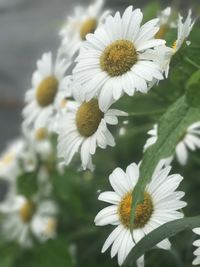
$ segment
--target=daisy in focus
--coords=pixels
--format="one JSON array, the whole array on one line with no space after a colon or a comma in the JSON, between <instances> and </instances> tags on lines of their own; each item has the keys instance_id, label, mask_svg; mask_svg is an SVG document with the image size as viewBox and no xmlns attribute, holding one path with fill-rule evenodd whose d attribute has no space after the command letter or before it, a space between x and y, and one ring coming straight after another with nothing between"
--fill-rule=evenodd
<instances>
[{"instance_id":1,"label":"daisy in focus","mask_svg":"<svg viewBox=\"0 0 200 267\"><path fill-rule=\"evenodd\" d=\"M15 210L12 210L6 214L5 213L3 224L2 222L2 227L5 238L11 241L15 241L19 243L22 247L27 248L31 247L33 244L32 234L39 242L43 242L49 239L56 237L57 215L58 211L57 205L53 201L49 200L44 200L40 202L35 200L29 200L23 196L17 195L15 198Z\"/></svg>"},{"instance_id":2,"label":"daisy in focus","mask_svg":"<svg viewBox=\"0 0 200 267\"><path fill-rule=\"evenodd\" d=\"M185 134L182 139L178 144L176 147L175 151L175 155L178 161L182 166L186 165L188 160L189 154L189 150L194 151L195 151L200 148L200 122L196 122L189 126ZM156 142L158 138L158 125L154 125L154 128L147 133L151 136L150 137L147 141L144 147L144 151L145 151L151 146L156 143ZM174 157L173 154L172 156L166 159L166 162L171 163Z\"/></svg>"},{"instance_id":3,"label":"daisy in focus","mask_svg":"<svg viewBox=\"0 0 200 267\"><path fill-rule=\"evenodd\" d=\"M115 225L116 227L108 237L103 246L102 253L104 253L111 245L111 257L118 255L118 262L121 266L131 250L142 238L153 230L166 223L183 217L183 214L179 210L186 206L185 202L181 200L184 195L184 192L176 191L183 178L179 174L169 175L171 168L169 166L154 172L151 182L146 187L144 194L144 201L136 207L135 219L134 222L132 236L130 230L130 222L132 198L132 192L140 177L139 166L133 163L127 167L126 172L117 167L109 177L110 183L114 191L103 192L99 196L99 200L112 204L105 208L98 213L95 219L96 226ZM166 249L170 249L170 244L169 240L164 240L157 245L158 248Z\"/></svg>"},{"instance_id":4,"label":"daisy in focus","mask_svg":"<svg viewBox=\"0 0 200 267\"><path fill-rule=\"evenodd\" d=\"M71 58L80 48L83 41L85 41L87 34L92 33L96 30L96 29L105 19L105 18L111 13L107 10L103 12L104 1L102 0L96 0L93 4L86 8L81 7L77 7L73 16L68 17L65 25L60 32L60 34L62 38L62 42L60 50L60 53L65 55Z\"/></svg>"},{"instance_id":5,"label":"daisy in focus","mask_svg":"<svg viewBox=\"0 0 200 267\"><path fill-rule=\"evenodd\" d=\"M81 85L75 84L74 97L78 104L76 109L73 111L64 113L59 120L58 125L58 144L57 148L58 152L58 157L64 159L65 164L68 166L76 152L80 152L82 166L84 170L88 168L92 170L93 168L92 159L92 155L94 155L97 147L104 149L108 146L115 146L115 142L114 138L107 127L108 124L113 125L118 125L118 116L126 116L127 113L114 109L108 109L104 112L100 111L99 105L97 99L93 98L89 102L85 102L82 93L81 95L82 89Z\"/></svg>"},{"instance_id":6,"label":"daisy in focus","mask_svg":"<svg viewBox=\"0 0 200 267\"><path fill-rule=\"evenodd\" d=\"M194 255L197 257L193 260L192 264L195 265L199 265L200 263L200 240L197 240L193 242L193 245L198 248L194 251ZM194 230L193 228L193 232L198 235L200 235L200 228L195 228Z\"/></svg>"},{"instance_id":7,"label":"daisy in focus","mask_svg":"<svg viewBox=\"0 0 200 267\"><path fill-rule=\"evenodd\" d=\"M56 99L64 87L67 91L66 83L68 80L66 82L65 74L70 65L71 64L64 59L58 59L58 57L54 63L50 51L49 53L43 54L42 58L37 62L37 69L34 73L32 79L32 88L27 92L25 97L26 105L23 111L24 123L25 127L31 127L36 129L40 128L45 127L50 123L53 118L55 113L54 111Z\"/></svg>"},{"instance_id":8,"label":"daisy in focus","mask_svg":"<svg viewBox=\"0 0 200 267\"><path fill-rule=\"evenodd\" d=\"M159 31L158 22L159 19L154 19L141 26L143 15L139 8L134 10L132 6L129 6L125 11L121 17L118 11L114 17L109 16L104 23L96 30L94 34L88 34L86 39L81 48L80 53L77 59L77 64L73 71L75 80L83 85L85 99L88 101L97 96L99 100L100 110L105 111L113 102L118 100L124 93L133 96L136 91L147 93L149 89L149 85L154 79L158 80L162 80L163 78L162 72L159 66L154 60L151 54L144 55L144 52L151 48L153 48L165 44L165 40L154 39L155 34Z\"/></svg>"}]
</instances>

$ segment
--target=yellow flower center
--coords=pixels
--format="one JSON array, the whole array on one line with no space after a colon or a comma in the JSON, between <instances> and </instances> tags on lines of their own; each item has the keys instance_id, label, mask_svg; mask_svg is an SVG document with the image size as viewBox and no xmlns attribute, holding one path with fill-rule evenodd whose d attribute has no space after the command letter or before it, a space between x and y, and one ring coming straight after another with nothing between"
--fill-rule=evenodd
<instances>
[{"instance_id":1,"label":"yellow flower center","mask_svg":"<svg viewBox=\"0 0 200 267\"><path fill-rule=\"evenodd\" d=\"M2 157L2 159L0 159L0 164L4 165L8 165L11 164L14 159L14 155L10 153L7 154Z\"/></svg>"},{"instance_id":2,"label":"yellow flower center","mask_svg":"<svg viewBox=\"0 0 200 267\"><path fill-rule=\"evenodd\" d=\"M35 135L36 140L41 141L45 140L47 138L48 134L48 132L46 128L38 128L40 129L36 130Z\"/></svg>"},{"instance_id":3,"label":"yellow flower center","mask_svg":"<svg viewBox=\"0 0 200 267\"><path fill-rule=\"evenodd\" d=\"M80 134L85 137L88 137L94 134L96 131L103 117L103 113L99 108L98 102L96 99L92 99L92 100L88 102L84 102L79 108L76 115L76 122L77 128Z\"/></svg>"},{"instance_id":4,"label":"yellow flower center","mask_svg":"<svg viewBox=\"0 0 200 267\"><path fill-rule=\"evenodd\" d=\"M47 225L45 229L45 234L48 234L46 235L54 233L57 227L57 220L54 218L52 218L48 220Z\"/></svg>"},{"instance_id":5,"label":"yellow flower center","mask_svg":"<svg viewBox=\"0 0 200 267\"><path fill-rule=\"evenodd\" d=\"M102 70L107 72L111 77L123 75L124 73L128 72L137 61L137 53L135 48L132 42L127 40L117 40L106 48L100 58L100 65Z\"/></svg>"},{"instance_id":6,"label":"yellow flower center","mask_svg":"<svg viewBox=\"0 0 200 267\"><path fill-rule=\"evenodd\" d=\"M167 32L168 32L169 28L170 27L166 24L162 24L164 25L161 25L159 31L156 33L155 38L158 39L163 39Z\"/></svg>"},{"instance_id":7,"label":"yellow flower center","mask_svg":"<svg viewBox=\"0 0 200 267\"><path fill-rule=\"evenodd\" d=\"M34 212L34 204L30 201L27 200L22 206L19 211L20 216L23 222L26 223L30 222L31 219Z\"/></svg>"},{"instance_id":8,"label":"yellow flower center","mask_svg":"<svg viewBox=\"0 0 200 267\"><path fill-rule=\"evenodd\" d=\"M52 104L54 100L58 90L58 81L54 76L50 76L43 80L38 87L36 93L36 98L39 105L39 106L43 107L47 107L48 105Z\"/></svg>"},{"instance_id":9,"label":"yellow flower center","mask_svg":"<svg viewBox=\"0 0 200 267\"><path fill-rule=\"evenodd\" d=\"M143 203L137 205L135 213L134 223L133 228L136 229L144 227L149 220L153 212L153 203L150 195L146 192L144 194L144 198ZM132 192L128 192L130 193L127 193L121 201L121 202L119 206L118 211L121 223L127 228L130 229L131 208L132 204Z\"/></svg>"},{"instance_id":10,"label":"yellow flower center","mask_svg":"<svg viewBox=\"0 0 200 267\"><path fill-rule=\"evenodd\" d=\"M83 23L81 26L80 31L80 36L82 40L85 40L87 35L87 34L92 33L94 33L95 29L96 31L97 25L97 20L95 18L92 18L88 19L84 22Z\"/></svg>"}]
</instances>

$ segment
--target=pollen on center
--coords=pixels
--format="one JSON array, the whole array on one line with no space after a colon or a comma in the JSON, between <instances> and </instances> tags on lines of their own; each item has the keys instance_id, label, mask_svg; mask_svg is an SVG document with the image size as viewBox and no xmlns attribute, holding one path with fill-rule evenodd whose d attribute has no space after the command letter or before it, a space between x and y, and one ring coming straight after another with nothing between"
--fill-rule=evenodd
<instances>
[{"instance_id":1,"label":"pollen on center","mask_svg":"<svg viewBox=\"0 0 200 267\"><path fill-rule=\"evenodd\" d=\"M111 77L123 75L124 73L128 72L137 61L137 54L136 49L134 45L131 41L127 40L117 40L106 48L100 58L100 65L102 70L107 72Z\"/></svg>"},{"instance_id":2,"label":"pollen on center","mask_svg":"<svg viewBox=\"0 0 200 267\"><path fill-rule=\"evenodd\" d=\"M144 198L143 203L137 205L135 213L135 217L133 227L135 229L141 228L145 226L149 220L153 212L153 204L151 196L146 192L144 194ZM132 205L132 192L128 192L121 201L120 205L119 206L118 211L121 223L127 228L130 229L131 208Z\"/></svg>"},{"instance_id":3,"label":"pollen on center","mask_svg":"<svg viewBox=\"0 0 200 267\"><path fill-rule=\"evenodd\" d=\"M50 76L43 80L39 85L36 92L36 98L39 105L39 106L44 107L46 107L53 103L54 100L58 90L58 81L54 76Z\"/></svg>"},{"instance_id":4,"label":"pollen on center","mask_svg":"<svg viewBox=\"0 0 200 267\"><path fill-rule=\"evenodd\" d=\"M98 128L104 113L99 109L98 101L95 99L93 99L88 102L84 102L79 108L76 114L76 122L77 128L80 134L85 137L88 137L94 134Z\"/></svg>"}]
</instances>

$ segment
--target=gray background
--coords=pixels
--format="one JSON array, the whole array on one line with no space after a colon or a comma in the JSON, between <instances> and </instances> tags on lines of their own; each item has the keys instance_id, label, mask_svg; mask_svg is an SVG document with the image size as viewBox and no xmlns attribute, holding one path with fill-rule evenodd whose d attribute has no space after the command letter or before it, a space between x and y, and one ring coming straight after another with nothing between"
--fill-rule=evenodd
<instances>
[{"instance_id":1,"label":"gray background","mask_svg":"<svg viewBox=\"0 0 200 267\"><path fill-rule=\"evenodd\" d=\"M60 42L58 32L64 22L66 15L72 13L73 9L76 4L89 4L91 1L65 0L0 0L0 120L1 124L0 139L0 150L4 147L8 141L20 134L21 114L21 110L23 106L23 100L25 91L29 89L31 76L35 68L35 63L42 53L49 51L55 51ZM150 0L108 0L107 5L111 7L119 8L127 6L129 4L134 4L134 6L141 7ZM180 4L181 8L198 5L200 0L194 0L188 1L184 0L175 1ZM164 0L160 1L164 7L174 1L168 1Z\"/></svg>"}]
</instances>

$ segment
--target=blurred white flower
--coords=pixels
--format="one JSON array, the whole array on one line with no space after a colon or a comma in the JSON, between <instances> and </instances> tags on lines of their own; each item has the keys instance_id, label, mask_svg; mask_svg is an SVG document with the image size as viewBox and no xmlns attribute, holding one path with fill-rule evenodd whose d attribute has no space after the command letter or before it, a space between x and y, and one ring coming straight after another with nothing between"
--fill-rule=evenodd
<instances>
[{"instance_id":1,"label":"blurred white flower","mask_svg":"<svg viewBox=\"0 0 200 267\"><path fill-rule=\"evenodd\" d=\"M80 151L81 158L83 169L93 169L92 160L92 155L94 155L97 147L104 149L108 146L115 146L115 141L112 135L108 129L106 124L115 125L118 123L118 116L123 116L127 115L126 113L115 109L109 109L104 112L101 111L99 107L97 99L92 99L88 102L84 102L84 99L82 95L82 87L76 83L73 90L75 99L79 104L74 111L68 112L62 115L58 123L58 158L64 158L65 165L68 165L71 161L76 152Z\"/></svg>"},{"instance_id":2,"label":"blurred white flower","mask_svg":"<svg viewBox=\"0 0 200 267\"><path fill-rule=\"evenodd\" d=\"M175 155L178 161L181 165L186 165L188 158L189 154L188 150L194 151L199 148L200 148L200 122L196 122L189 126L185 134L176 147L175 151ZM154 125L154 128L147 133L151 136L150 137L147 141L144 147L144 151L146 151L149 147L157 142L158 134L158 125ZM172 156L166 159L165 158L166 164L166 165L170 164L174 157L173 154Z\"/></svg>"},{"instance_id":3,"label":"blurred white flower","mask_svg":"<svg viewBox=\"0 0 200 267\"><path fill-rule=\"evenodd\" d=\"M101 24L110 13L111 12L107 10L103 12L104 1L102 0L95 0L93 4L86 8L80 7L81 6L76 7L75 12L73 16L67 17L67 20L63 28L61 29L60 34L62 38L62 42L60 50L60 53L70 58L78 51L81 46L81 45L86 38L87 34L95 32L96 28Z\"/></svg>"},{"instance_id":4,"label":"blurred white flower","mask_svg":"<svg viewBox=\"0 0 200 267\"><path fill-rule=\"evenodd\" d=\"M96 30L94 34L88 34L86 42L84 42L77 60L77 64L74 70L74 79L83 85L85 99L88 101L94 97L98 96L100 109L103 111L107 109L113 102L118 100L125 93L132 97L137 90L143 93L147 93L149 89L149 83L155 79L158 80L162 80L163 76L160 67L148 53L144 57L144 52L151 48L165 44L164 40L155 39L154 36L159 29L158 24L158 19L151 20L141 26L143 15L139 8L134 10L132 6L129 6L125 11L122 16L117 12L114 17L110 16L107 18L104 24Z\"/></svg>"},{"instance_id":5,"label":"blurred white flower","mask_svg":"<svg viewBox=\"0 0 200 267\"><path fill-rule=\"evenodd\" d=\"M159 39L164 38L165 35L168 31L170 27L171 8L172 7L167 7L158 14L159 21L158 23L159 27L159 31L156 33L155 37Z\"/></svg>"},{"instance_id":6,"label":"blurred white flower","mask_svg":"<svg viewBox=\"0 0 200 267\"><path fill-rule=\"evenodd\" d=\"M3 172L4 174L4 176L15 179L17 175L19 175L20 172L19 161L20 156L22 155L25 147L25 143L22 137L11 142L6 149L0 156L0 171L3 176Z\"/></svg>"},{"instance_id":7,"label":"blurred white flower","mask_svg":"<svg viewBox=\"0 0 200 267\"><path fill-rule=\"evenodd\" d=\"M198 248L194 251L194 255L197 257L193 260L192 264L195 265L199 265L200 263L200 240L197 240L193 242L194 243L192 244ZM197 228L193 229L193 231L195 234L200 235L200 228Z\"/></svg>"},{"instance_id":8,"label":"blurred white flower","mask_svg":"<svg viewBox=\"0 0 200 267\"><path fill-rule=\"evenodd\" d=\"M58 97L59 93L65 90L67 93L67 88L66 83L68 83L68 77L65 77L66 72L70 65L70 63L64 59L56 59L55 64L52 59L52 55L49 51L49 53L43 54L42 58L37 62L37 69L34 73L32 79L32 88L26 93L25 100L27 104L23 111L24 123L25 127L32 127L36 129L40 128L47 127L56 114L55 109L56 98Z\"/></svg>"},{"instance_id":9,"label":"blurred white flower","mask_svg":"<svg viewBox=\"0 0 200 267\"><path fill-rule=\"evenodd\" d=\"M176 190L183 178L179 174L169 175L171 168L170 166L155 172L154 173L151 181L146 187L144 195L144 201L136 207L136 210L132 234L130 230L130 224L132 200L132 192L140 177L139 166L133 163L127 167L126 172L117 167L109 177L110 183L114 191L103 192L99 196L99 200L106 202L112 205L105 208L98 213L95 219L96 226L115 225L116 227L106 240L102 249L103 254L111 245L111 258L118 254L118 262L121 266L131 250L142 238L153 230L166 223L183 217L183 215L179 210L186 206L186 202L180 200L184 196L184 192L176 191ZM169 240L164 240L156 246L163 249L170 249L170 244Z\"/></svg>"},{"instance_id":10,"label":"blurred white flower","mask_svg":"<svg viewBox=\"0 0 200 267\"><path fill-rule=\"evenodd\" d=\"M57 223L57 219L58 207L53 201L49 200L44 200L40 202L33 200L28 200L27 198L18 195L15 199L15 210L10 211L9 213L5 214L4 219L2 225L3 232L6 239L11 241L15 241L19 243L23 247L27 248L27 247L32 247L33 243L32 234L38 241L43 242L48 239L55 238L56 234Z\"/></svg>"}]
</instances>

